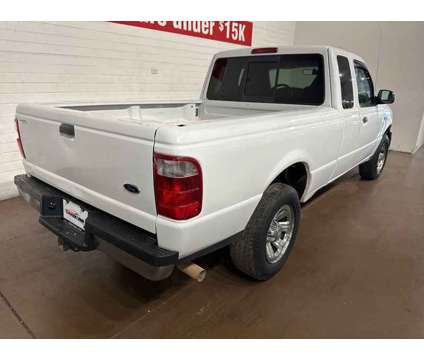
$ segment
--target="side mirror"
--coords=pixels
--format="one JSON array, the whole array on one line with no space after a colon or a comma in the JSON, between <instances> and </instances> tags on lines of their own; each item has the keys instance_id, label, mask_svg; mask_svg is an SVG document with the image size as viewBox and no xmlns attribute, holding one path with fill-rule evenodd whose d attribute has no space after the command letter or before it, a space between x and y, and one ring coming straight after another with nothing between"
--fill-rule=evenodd
<instances>
[{"instance_id":1,"label":"side mirror","mask_svg":"<svg viewBox=\"0 0 424 360\"><path fill-rule=\"evenodd\" d=\"M383 89L379 91L377 98L377 103L380 104L392 104L395 100L395 96L394 92L390 90Z\"/></svg>"}]
</instances>

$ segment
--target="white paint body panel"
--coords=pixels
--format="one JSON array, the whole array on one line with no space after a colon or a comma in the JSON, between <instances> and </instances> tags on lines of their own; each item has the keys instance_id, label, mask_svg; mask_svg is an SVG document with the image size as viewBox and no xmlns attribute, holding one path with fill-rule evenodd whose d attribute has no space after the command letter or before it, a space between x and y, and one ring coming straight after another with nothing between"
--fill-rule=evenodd
<instances>
[{"instance_id":1,"label":"white paint body panel","mask_svg":"<svg viewBox=\"0 0 424 360\"><path fill-rule=\"evenodd\" d=\"M308 181L301 201L306 201L319 189L371 156L378 145L384 132L391 124L391 111L387 106L379 105L367 129L363 127L356 97L354 109L344 110L341 105L338 71L335 55L339 54L363 61L359 57L341 50L325 47L279 48L279 53L321 53L325 60L326 96L323 106L293 106L277 104L239 103L206 100L204 87L200 101L183 104L141 103L141 120L131 121L127 104L113 105L121 109L90 110L94 105L80 105L80 110L64 109L59 106L25 105L18 107L18 118L22 127L22 138L27 156L24 166L28 172L65 192L127 221L157 234L159 247L177 251L184 257L215 244L243 230L267 187L281 172L294 163L302 162L308 170ZM203 204L201 213L195 218L185 221L173 221L156 214L154 197L152 163L153 151L172 155L189 156L198 160L202 168L203 180ZM63 139L58 135L59 122L70 122L76 126L75 140ZM132 182L142 188L139 195L125 193L122 184ZM238 50L219 54L216 56L246 56L251 50ZM194 106L199 106L199 116L187 109Z\"/></svg>"}]
</instances>

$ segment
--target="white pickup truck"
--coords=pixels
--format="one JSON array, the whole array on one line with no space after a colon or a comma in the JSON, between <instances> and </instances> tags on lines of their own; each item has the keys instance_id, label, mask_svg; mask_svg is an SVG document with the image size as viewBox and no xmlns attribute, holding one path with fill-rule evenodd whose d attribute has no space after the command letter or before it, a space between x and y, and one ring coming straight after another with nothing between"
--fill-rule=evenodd
<instances>
[{"instance_id":1,"label":"white pickup truck","mask_svg":"<svg viewBox=\"0 0 424 360\"><path fill-rule=\"evenodd\" d=\"M387 105L395 100L391 90L381 90L375 95L372 79L364 61L357 55L331 47L268 47L219 52L213 59L199 101L84 104L22 104L17 107L16 123L26 174L15 176L15 182L22 196L40 210L40 222L57 235L62 245L75 251L102 250L126 266L154 281L168 277L176 266L227 245L234 264L241 271L258 280L268 279L283 266L294 244L300 220L300 203L307 201L319 189L358 165L361 177L368 180L377 179L384 167L391 139L392 112Z\"/></svg>"}]
</instances>

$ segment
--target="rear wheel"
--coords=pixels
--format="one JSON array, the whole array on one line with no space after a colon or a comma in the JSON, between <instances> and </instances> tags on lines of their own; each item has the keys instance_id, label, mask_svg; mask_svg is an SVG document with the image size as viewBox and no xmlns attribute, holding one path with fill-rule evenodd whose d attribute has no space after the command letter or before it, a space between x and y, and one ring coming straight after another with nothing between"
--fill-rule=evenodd
<instances>
[{"instance_id":1,"label":"rear wheel","mask_svg":"<svg viewBox=\"0 0 424 360\"><path fill-rule=\"evenodd\" d=\"M372 157L368 161L364 163L359 166L359 172L362 179L367 180L373 180L378 178L382 172L386 163L390 141L389 137L386 135L384 135L382 140L376 151Z\"/></svg>"},{"instance_id":2,"label":"rear wheel","mask_svg":"<svg viewBox=\"0 0 424 360\"><path fill-rule=\"evenodd\" d=\"M264 280L268 279L277 273L285 263L290 253L295 241L299 224L300 216L300 204L296 190L285 184L277 183L271 185L265 192L262 198L254 212L242 236L231 245L230 252L232 261L236 268L253 278L259 280Z\"/></svg>"}]
</instances>

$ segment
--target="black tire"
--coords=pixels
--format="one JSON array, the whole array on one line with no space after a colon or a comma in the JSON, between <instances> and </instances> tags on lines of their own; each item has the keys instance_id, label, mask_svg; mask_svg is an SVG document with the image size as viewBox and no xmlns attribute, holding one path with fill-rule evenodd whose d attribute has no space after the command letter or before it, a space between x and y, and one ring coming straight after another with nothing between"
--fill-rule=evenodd
<instances>
[{"instance_id":1,"label":"black tire","mask_svg":"<svg viewBox=\"0 0 424 360\"><path fill-rule=\"evenodd\" d=\"M296 238L299 225L300 215L300 204L298 195L295 189L288 185L280 183L276 183L269 186L269 188L265 191L248 224L242 235L230 246L230 255L234 266L242 272L257 280L267 280L277 273L282 267L286 261L294 244ZM276 263L270 263L266 254L266 249L267 233L271 223L278 211L287 204L292 211L293 223L292 234L287 247L281 258Z\"/></svg>"},{"instance_id":2,"label":"black tire","mask_svg":"<svg viewBox=\"0 0 424 360\"><path fill-rule=\"evenodd\" d=\"M387 160L389 145L390 147L390 140L388 136L384 135L382 140L373 156L366 162L359 165L359 171L360 177L364 180L375 180L380 176L384 169ZM383 166L380 171L378 170L379 156L384 151L384 161Z\"/></svg>"}]
</instances>

